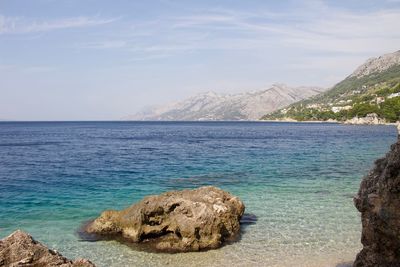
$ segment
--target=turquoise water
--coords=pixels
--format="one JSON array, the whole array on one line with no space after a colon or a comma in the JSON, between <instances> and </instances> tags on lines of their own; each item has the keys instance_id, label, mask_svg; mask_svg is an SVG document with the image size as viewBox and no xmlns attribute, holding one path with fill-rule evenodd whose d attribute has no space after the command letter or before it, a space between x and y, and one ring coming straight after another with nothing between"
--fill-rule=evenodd
<instances>
[{"instance_id":1,"label":"turquoise water","mask_svg":"<svg viewBox=\"0 0 400 267\"><path fill-rule=\"evenodd\" d=\"M360 247L360 220L351 198L357 191L361 177L367 173L376 158L383 156L396 139L396 128L389 126L349 126L333 124L222 122L24 122L18 123L2 122L0 126L0 238L19 228L28 231L37 239L68 257L87 257L100 266L334 266L338 263L352 260ZM175 189L191 188L203 185L214 185L238 195L245 203L247 212L257 216L257 223L244 226L240 241L217 250L198 253L160 254L136 251L114 241L87 242L80 239L76 232L82 223L97 216L104 209L121 209L147 195Z\"/></svg>"}]
</instances>

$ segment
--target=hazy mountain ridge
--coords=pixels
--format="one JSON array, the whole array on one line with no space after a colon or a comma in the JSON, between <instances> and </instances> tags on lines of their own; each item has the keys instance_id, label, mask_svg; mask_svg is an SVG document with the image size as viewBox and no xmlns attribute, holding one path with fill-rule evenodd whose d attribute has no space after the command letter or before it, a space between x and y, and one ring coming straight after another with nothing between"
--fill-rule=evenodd
<instances>
[{"instance_id":1,"label":"hazy mountain ridge","mask_svg":"<svg viewBox=\"0 0 400 267\"><path fill-rule=\"evenodd\" d=\"M331 89L308 99L297 102L277 111L265 115L262 119L271 120L292 119L300 121L309 120L316 120L321 121L330 120L345 121L353 118L364 117L369 114L374 113L380 118L386 121L393 122L400 119L400 50L393 53L386 54L376 58L369 59L344 80L338 83Z\"/></svg>"},{"instance_id":2,"label":"hazy mountain ridge","mask_svg":"<svg viewBox=\"0 0 400 267\"><path fill-rule=\"evenodd\" d=\"M265 114L283 107L295 102L312 96L321 93L324 89L316 87L299 87L293 88L283 84L273 84L270 88L262 90L233 94L221 94L213 92L202 93L179 102L173 103L148 109L131 116L128 116L127 120L213 120L258 120Z\"/></svg>"}]
</instances>

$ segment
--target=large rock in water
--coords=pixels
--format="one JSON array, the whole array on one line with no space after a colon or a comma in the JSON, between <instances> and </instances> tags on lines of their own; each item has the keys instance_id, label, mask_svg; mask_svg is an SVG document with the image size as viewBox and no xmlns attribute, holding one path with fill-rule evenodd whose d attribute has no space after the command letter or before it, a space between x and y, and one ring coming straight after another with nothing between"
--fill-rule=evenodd
<instances>
[{"instance_id":1,"label":"large rock in water","mask_svg":"<svg viewBox=\"0 0 400 267\"><path fill-rule=\"evenodd\" d=\"M84 259L80 259L73 261L66 258L57 252L49 249L40 243L36 241L28 234L22 231L18 230L0 241L0 266L11 266L9 267L18 266L32 267L51 266L74 267L95 267L95 265L89 261Z\"/></svg>"},{"instance_id":2,"label":"large rock in water","mask_svg":"<svg viewBox=\"0 0 400 267\"><path fill-rule=\"evenodd\" d=\"M208 186L193 190L173 191L155 196L149 196L137 203L121 211L109 210L102 213L100 217L95 220L86 227L86 231L104 236L120 238L137 243L151 244L157 250L169 252L176 252L197 251L205 249L211 249L220 247L224 241L235 238L240 232L240 221L245 209L244 204L236 197L215 187Z\"/></svg>"},{"instance_id":3,"label":"large rock in water","mask_svg":"<svg viewBox=\"0 0 400 267\"><path fill-rule=\"evenodd\" d=\"M374 266L385 267L393 267L400 266L400 140L391 146L391 150L384 158L380 159L375 162L375 168L365 177L361 183L358 194L354 199L355 205L361 213L362 223L362 236L361 240L363 248L357 257L353 267L370 267Z\"/></svg>"}]
</instances>

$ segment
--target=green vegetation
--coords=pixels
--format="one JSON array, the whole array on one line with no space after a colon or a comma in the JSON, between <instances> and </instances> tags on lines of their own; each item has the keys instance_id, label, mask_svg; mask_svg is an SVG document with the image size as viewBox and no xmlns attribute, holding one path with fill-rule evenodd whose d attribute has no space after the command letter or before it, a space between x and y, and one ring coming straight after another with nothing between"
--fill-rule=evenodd
<instances>
[{"instance_id":1,"label":"green vegetation","mask_svg":"<svg viewBox=\"0 0 400 267\"><path fill-rule=\"evenodd\" d=\"M400 116L400 97L396 97L387 100L383 103L382 103L380 107L380 111L377 114L389 121L392 122L399 120Z\"/></svg>"},{"instance_id":2,"label":"green vegetation","mask_svg":"<svg viewBox=\"0 0 400 267\"><path fill-rule=\"evenodd\" d=\"M309 99L295 103L285 108L270 114L265 115L262 119L270 120L290 118L300 121L324 121L331 120L344 121L356 117L364 117L368 114L375 113L380 117L389 122L394 122L400 120L400 96L392 95L400 92L400 65L396 65L383 72L375 73L365 76L359 78L355 77L349 77L337 84L330 90Z\"/></svg>"}]
</instances>

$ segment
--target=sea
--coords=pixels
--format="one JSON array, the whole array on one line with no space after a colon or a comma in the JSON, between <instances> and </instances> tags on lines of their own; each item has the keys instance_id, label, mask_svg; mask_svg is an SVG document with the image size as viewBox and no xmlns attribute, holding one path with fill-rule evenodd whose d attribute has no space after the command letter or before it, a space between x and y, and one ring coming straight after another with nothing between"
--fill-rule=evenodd
<instances>
[{"instance_id":1,"label":"sea","mask_svg":"<svg viewBox=\"0 0 400 267\"><path fill-rule=\"evenodd\" d=\"M29 232L34 238L69 258L88 258L98 266L328 266L344 266L351 263L360 249L361 222L359 213L354 206L353 197L357 192L361 180L373 166L375 160L383 156L397 139L396 127L390 126L359 126L325 123L233 122L0 122L0 239L19 229ZM168 254L137 250L116 241L92 241L83 239L78 232L84 223L95 218L105 209L123 209L146 196L168 191L199 187L212 184L239 196L246 206L246 217L238 240L219 249L199 252Z\"/></svg>"}]
</instances>

